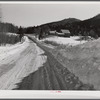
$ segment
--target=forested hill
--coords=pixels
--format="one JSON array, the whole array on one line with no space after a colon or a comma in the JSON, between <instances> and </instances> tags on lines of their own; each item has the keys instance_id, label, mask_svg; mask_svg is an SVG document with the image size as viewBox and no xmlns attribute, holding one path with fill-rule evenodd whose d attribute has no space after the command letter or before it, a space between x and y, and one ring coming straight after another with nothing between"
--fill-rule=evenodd
<instances>
[{"instance_id":1,"label":"forested hill","mask_svg":"<svg viewBox=\"0 0 100 100\"><path fill-rule=\"evenodd\" d=\"M80 20L79 19L71 18L67 18L69 19L64 19L60 21L53 22L41 25L41 26L48 25L51 29L52 30L56 29L57 31L57 28L59 32L59 28L66 28L67 26L68 25L75 22L80 22Z\"/></svg>"},{"instance_id":2,"label":"forested hill","mask_svg":"<svg viewBox=\"0 0 100 100\"><path fill-rule=\"evenodd\" d=\"M44 33L48 34L49 31L52 30L50 31L55 30L59 32L61 29L66 29L70 24L76 22L80 22L80 20L78 19L73 18L69 18L67 19L66 19L59 21L49 23L43 24L39 26L34 27L36 26L32 27L30 27L26 28L26 33L29 34L27 33L31 34L29 33L36 34L40 34Z\"/></svg>"},{"instance_id":3,"label":"forested hill","mask_svg":"<svg viewBox=\"0 0 100 100\"><path fill-rule=\"evenodd\" d=\"M42 37L48 35L49 32L52 31L57 30L55 31L60 32L62 28L63 29L68 29L70 31L71 35L71 36L75 35L90 36L96 38L100 37L100 14L97 15L89 19L83 20L82 21L78 19L72 18L70 18L59 21L49 23L43 24L39 26L29 27L25 29L25 30L28 35L29 32L29 34L31 33L36 35L40 35Z\"/></svg>"},{"instance_id":4,"label":"forested hill","mask_svg":"<svg viewBox=\"0 0 100 100\"><path fill-rule=\"evenodd\" d=\"M100 37L100 14L97 15L89 19L84 20L79 22L77 22L69 26L69 29L72 35L76 35L89 36L96 38Z\"/></svg>"}]
</instances>

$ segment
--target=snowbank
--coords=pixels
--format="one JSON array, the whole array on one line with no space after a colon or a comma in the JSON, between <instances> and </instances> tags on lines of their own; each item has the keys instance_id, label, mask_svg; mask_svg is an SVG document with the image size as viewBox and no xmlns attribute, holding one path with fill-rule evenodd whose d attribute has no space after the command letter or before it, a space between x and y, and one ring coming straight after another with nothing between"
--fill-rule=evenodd
<instances>
[{"instance_id":1,"label":"snowbank","mask_svg":"<svg viewBox=\"0 0 100 100\"><path fill-rule=\"evenodd\" d=\"M82 44L88 41L81 40L83 41L78 41L76 40L80 38L78 36L76 37L65 38L63 37L58 37L54 36L56 37L51 37L41 40L43 41L48 40L46 41L51 41L55 42L59 44L62 44L67 45L65 44L74 46L77 45Z\"/></svg>"},{"instance_id":2,"label":"snowbank","mask_svg":"<svg viewBox=\"0 0 100 100\"><path fill-rule=\"evenodd\" d=\"M8 33L5 34L10 35L15 35L15 36L19 34L13 33L8 32Z\"/></svg>"},{"instance_id":3,"label":"snowbank","mask_svg":"<svg viewBox=\"0 0 100 100\"><path fill-rule=\"evenodd\" d=\"M22 51L26 48L28 47L29 43L29 41L27 37L25 36L23 37L25 41L22 43L20 43L20 42L14 45L0 46L0 61L9 56L9 55L13 55L15 53Z\"/></svg>"}]
</instances>

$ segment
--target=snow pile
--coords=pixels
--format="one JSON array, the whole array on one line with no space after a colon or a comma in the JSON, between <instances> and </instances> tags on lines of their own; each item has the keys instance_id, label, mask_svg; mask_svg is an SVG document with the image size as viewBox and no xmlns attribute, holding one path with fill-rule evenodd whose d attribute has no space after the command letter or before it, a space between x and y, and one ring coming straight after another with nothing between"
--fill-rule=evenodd
<instances>
[{"instance_id":1,"label":"snow pile","mask_svg":"<svg viewBox=\"0 0 100 100\"><path fill-rule=\"evenodd\" d=\"M62 44L67 45L65 44L74 46L77 45L82 44L88 41L81 40L83 41L78 41L76 40L80 38L78 36L76 37L65 38L67 37L63 38L65 37L58 37L54 36L56 37L51 37L43 39L42 41L47 41L45 40L50 41L52 41L59 44Z\"/></svg>"},{"instance_id":2,"label":"snow pile","mask_svg":"<svg viewBox=\"0 0 100 100\"><path fill-rule=\"evenodd\" d=\"M13 33L8 32L8 33L5 34L10 35L15 35L15 36L19 34Z\"/></svg>"},{"instance_id":3,"label":"snow pile","mask_svg":"<svg viewBox=\"0 0 100 100\"><path fill-rule=\"evenodd\" d=\"M18 52L20 52L24 50L24 49L28 47L29 43L29 41L27 37L25 36L23 37L25 41L22 43L18 43L14 45L5 46L1 46L0 49L0 61L9 56L10 55L12 55Z\"/></svg>"},{"instance_id":4,"label":"snow pile","mask_svg":"<svg viewBox=\"0 0 100 100\"><path fill-rule=\"evenodd\" d=\"M81 38L78 36L71 36L70 38L74 40L77 40Z\"/></svg>"}]
</instances>

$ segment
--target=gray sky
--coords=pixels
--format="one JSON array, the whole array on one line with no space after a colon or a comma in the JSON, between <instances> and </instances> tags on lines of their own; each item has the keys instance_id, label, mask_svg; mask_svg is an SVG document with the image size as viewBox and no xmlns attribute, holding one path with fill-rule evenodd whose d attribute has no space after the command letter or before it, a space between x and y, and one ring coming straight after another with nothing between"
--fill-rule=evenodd
<instances>
[{"instance_id":1,"label":"gray sky","mask_svg":"<svg viewBox=\"0 0 100 100\"><path fill-rule=\"evenodd\" d=\"M50 22L61 20L67 18L77 18L82 20L87 19L96 15L100 13L100 3L94 4L96 3L92 4L82 4L84 3L79 4L75 3L77 4L2 4L1 9L2 7L2 13L3 21L12 23L19 26L21 25L22 26L26 26L24 27L38 25Z\"/></svg>"}]
</instances>

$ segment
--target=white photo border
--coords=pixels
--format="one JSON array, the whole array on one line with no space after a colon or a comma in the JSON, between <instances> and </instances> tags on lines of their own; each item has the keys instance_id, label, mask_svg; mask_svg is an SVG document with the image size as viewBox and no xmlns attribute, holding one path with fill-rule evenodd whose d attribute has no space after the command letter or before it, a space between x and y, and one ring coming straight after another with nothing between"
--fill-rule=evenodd
<instances>
[{"instance_id":1,"label":"white photo border","mask_svg":"<svg viewBox=\"0 0 100 100\"><path fill-rule=\"evenodd\" d=\"M69 89L69 91L49 90L43 90L45 91L39 90L0 90L0 99L100 99L100 91L70 91ZM70 3L75 4L83 4L81 3L86 4L100 4L100 2L98 1L0 1L0 4L66 4Z\"/></svg>"}]
</instances>

